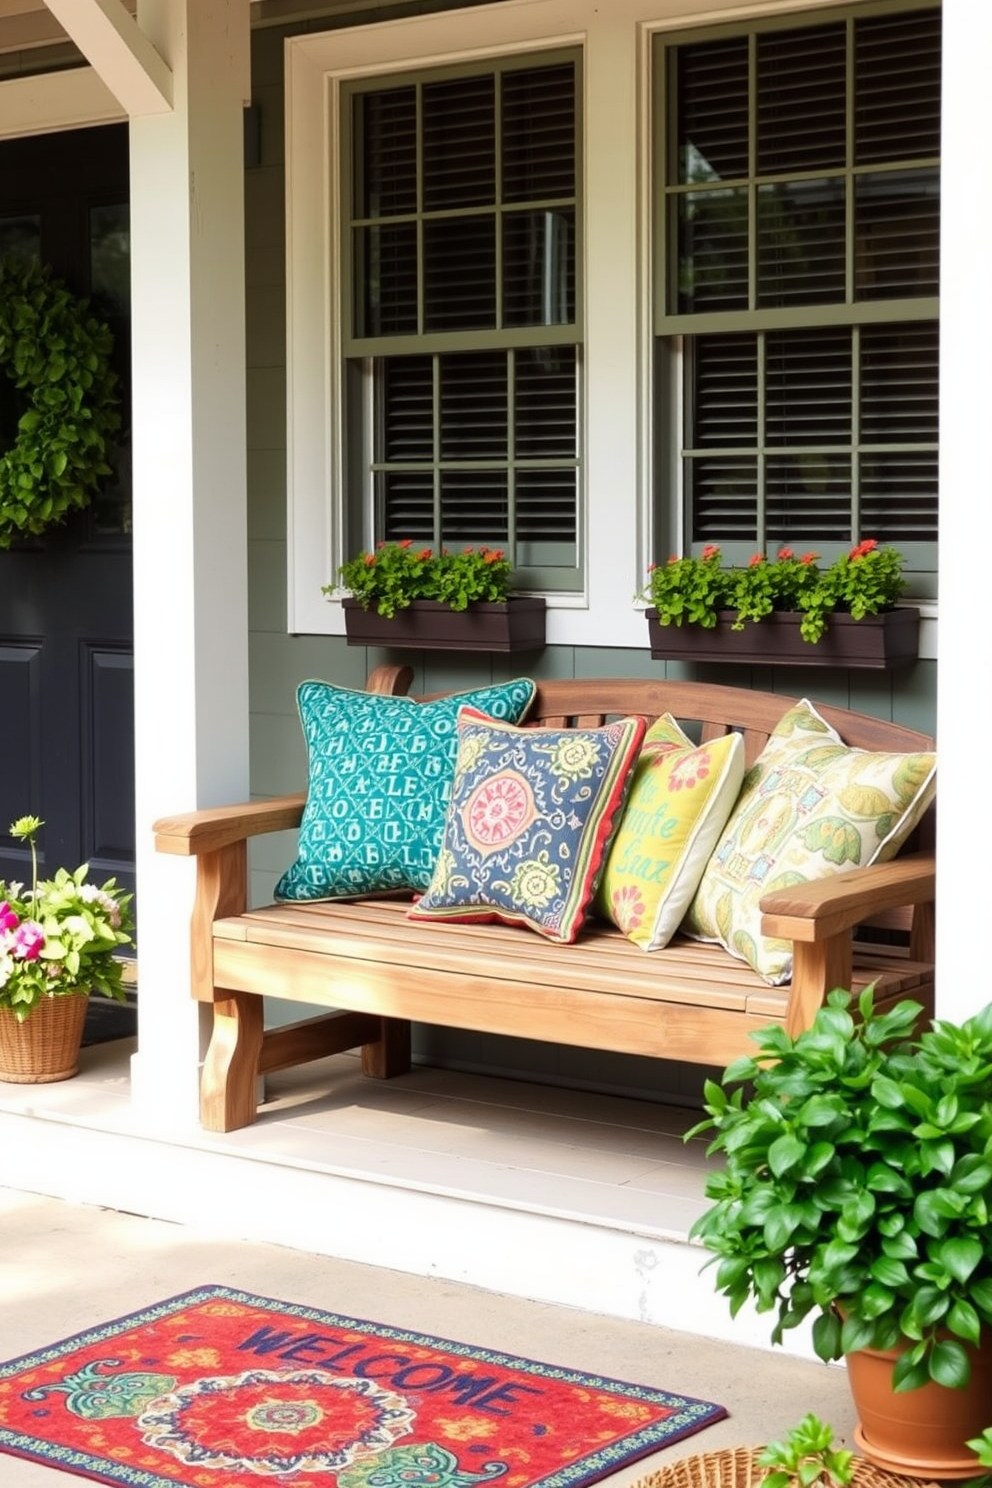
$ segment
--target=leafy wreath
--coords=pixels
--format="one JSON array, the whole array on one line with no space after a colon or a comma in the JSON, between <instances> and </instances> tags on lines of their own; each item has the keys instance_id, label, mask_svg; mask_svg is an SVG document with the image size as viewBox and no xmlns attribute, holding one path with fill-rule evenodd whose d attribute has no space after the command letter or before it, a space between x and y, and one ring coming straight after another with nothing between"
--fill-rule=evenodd
<instances>
[{"instance_id":1,"label":"leafy wreath","mask_svg":"<svg viewBox=\"0 0 992 1488\"><path fill-rule=\"evenodd\" d=\"M0 452L0 549L8 548L15 539L40 533L64 518L71 509L86 507L102 477L112 472L106 459L119 423L117 377L110 364L112 337L109 327L90 313L88 302L78 298L44 266L14 258L0 259L0 373L9 377L18 393L26 395L28 407L19 417L13 446Z\"/></svg>"}]
</instances>

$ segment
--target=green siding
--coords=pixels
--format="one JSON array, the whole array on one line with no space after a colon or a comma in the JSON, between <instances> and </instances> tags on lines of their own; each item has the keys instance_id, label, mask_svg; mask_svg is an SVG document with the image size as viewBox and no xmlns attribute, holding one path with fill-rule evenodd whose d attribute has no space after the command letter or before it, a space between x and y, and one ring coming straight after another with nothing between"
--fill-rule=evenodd
<instances>
[{"instance_id":1,"label":"green siding","mask_svg":"<svg viewBox=\"0 0 992 1488\"><path fill-rule=\"evenodd\" d=\"M262 161L246 175L249 603L252 795L265 797L304 788L306 761L295 708L295 688L302 679L321 677L344 686L361 687L369 670L390 653L348 646L343 639L286 635L285 310L282 46L287 28L257 29L252 38L253 98L262 108ZM683 1102L696 1101L705 1071L702 1067L659 1062L427 1027L418 1031L416 1054L429 1062ZM900 674L769 668L709 667L698 670L708 680L767 689L859 709L932 733L935 726L936 663L927 660ZM416 690L461 689L525 672L536 677L644 676L679 675L682 666L651 661L645 627L644 649L555 646L517 666L512 658L413 656ZM294 834L283 834L254 845L251 884L256 902L264 901L295 851ZM320 30L343 22L339 18L297 29Z\"/></svg>"}]
</instances>

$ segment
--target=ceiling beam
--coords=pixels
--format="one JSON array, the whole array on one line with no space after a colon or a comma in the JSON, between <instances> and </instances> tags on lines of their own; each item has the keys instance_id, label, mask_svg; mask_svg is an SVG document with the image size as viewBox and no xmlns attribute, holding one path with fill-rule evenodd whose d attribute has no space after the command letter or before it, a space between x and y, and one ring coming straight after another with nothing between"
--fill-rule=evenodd
<instances>
[{"instance_id":1,"label":"ceiling beam","mask_svg":"<svg viewBox=\"0 0 992 1488\"><path fill-rule=\"evenodd\" d=\"M45 5L131 117L170 112L173 100L173 77L169 68L120 0L44 0Z\"/></svg>"},{"instance_id":2,"label":"ceiling beam","mask_svg":"<svg viewBox=\"0 0 992 1488\"><path fill-rule=\"evenodd\" d=\"M127 117L117 99L89 66L45 74L16 77L0 81L0 138L10 138L121 121Z\"/></svg>"}]
</instances>

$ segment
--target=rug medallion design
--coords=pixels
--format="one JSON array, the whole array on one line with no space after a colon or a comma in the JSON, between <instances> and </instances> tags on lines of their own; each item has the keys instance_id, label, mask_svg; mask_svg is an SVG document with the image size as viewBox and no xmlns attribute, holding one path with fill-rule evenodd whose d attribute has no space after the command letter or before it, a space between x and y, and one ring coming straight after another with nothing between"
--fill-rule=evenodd
<instances>
[{"instance_id":1,"label":"rug medallion design","mask_svg":"<svg viewBox=\"0 0 992 1488\"><path fill-rule=\"evenodd\" d=\"M725 1416L718 1404L216 1286L203 1286L0 1365L0 1450L103 1482L133 1488L336 1488L468 1488L493 1481L505 1488L579 1488Z\"/></svg>"}]
</instances>

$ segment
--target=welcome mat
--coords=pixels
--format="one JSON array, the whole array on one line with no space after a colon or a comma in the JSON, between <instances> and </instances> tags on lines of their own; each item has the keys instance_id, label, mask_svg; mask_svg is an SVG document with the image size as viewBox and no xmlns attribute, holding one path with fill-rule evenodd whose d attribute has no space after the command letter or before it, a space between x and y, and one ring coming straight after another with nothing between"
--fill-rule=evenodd
<instances>
[{"instance_id":1,"label":"welcome mat","mask_svg":"<svg viewBox=\"0 0 992 1488\"><path fill-rule=\"evenodd\" d=\"M143 1488L260 1488L265 1482L287 1488L466 1488L489 1482L508 1488L577 1488L726 1416L720 1405L217 1286L203 1286L0 1365L0 1450L107 1483Z\"/></svg>"}]
</instances>

